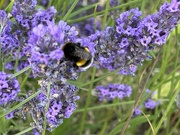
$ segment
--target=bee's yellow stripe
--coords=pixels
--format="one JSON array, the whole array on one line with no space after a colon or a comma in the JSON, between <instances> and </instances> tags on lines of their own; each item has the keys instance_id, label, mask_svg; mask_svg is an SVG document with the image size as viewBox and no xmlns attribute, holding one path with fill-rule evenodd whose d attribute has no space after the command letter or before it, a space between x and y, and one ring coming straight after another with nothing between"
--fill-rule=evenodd
<instances>
[{"instance_id":1,"label":"bee's yellow stripe","mask_svg":"<svg viewBox=\"0 0 180 135\"><path fill-rule=\"evenodd\" d=\"M76 61L76 65L80 67L84 65L86 65L84 64L88 61L86 60L81 60L77 62Z\"/></svg>"},{"instance_id":2,"label":"bee's yellow stripe","mask_svg":"<svg viewBox=\"0 0 180 135\"><path fill-rule=\"evenodd\" d=\"M87 52L90 52L88 48L86 46L85 49Z\"/></svg>"}]
</instances>

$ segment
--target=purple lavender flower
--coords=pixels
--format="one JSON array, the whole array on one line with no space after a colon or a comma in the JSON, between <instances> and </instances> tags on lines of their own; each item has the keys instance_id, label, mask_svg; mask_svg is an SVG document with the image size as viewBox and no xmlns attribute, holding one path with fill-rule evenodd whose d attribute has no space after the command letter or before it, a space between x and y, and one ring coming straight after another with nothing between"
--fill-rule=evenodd
<instances>
[{"instance_id":1,"label":"purple lavender flower","mask_svg":"<svg viewBox=\"0 0 180 135\"><path fill-rule=\"evenodd\" d=\"M29 102L24 105L25 108L28 108L28 111L24 111L21 113L26 113L24 115L29 112L30 112L34 122L30 124L39 130L40 131L41 131L43 126L44 116L45 115L46 115L47 121L47 130L51 131L58 126L63 123L63 119L65 118L69 118L76 108L76 103L75 103L79 98L79 96L76 96L77 87L74 86L69 84L68 83L64 84L60 82L52 83L51 85L50 92L50 96L48 100L46 95L47 91L47 85L48 81L46 80L42 80L39 84L41 85L41 89L43 92ZM45 108L47 103L49 103L49 107L48 111L44 115Z\"/></svg>"},{"instance_id":2,"label":"purple lavender flower","mask_svg":"<svg viewBox=\"0 0 180 135\"><path fill-rule=\"evenodd\" d=\"M134 114L133 116L137 116L141 114L141 110L144 108L149 109L147 110L152 110L153 109L161 103L157 101L152 98L153 95L156 94L156 91L151 94L150 95L151 91L152 90L147 89L143 96L145 96L145 98L148 94L149 96L144 103L140 105L135 109Z\"/></svg>"},{"instance_id":3,"label":"purple lavender flower","mask_svg":"<svg viewBox=\"0 0 180 135\"><path fill-rule=\"evenodd\" d=\"M110 0L110 6L112 7L120 5L120 2L117 0Z\"/></svg>"},{"instance_id":4,"label":"purple lavender flower","mask_svg":"<svg viewBox=\"0 0 180 135\"><path fill-rule=\"evenodd\" d=\"M77 23L74 24L74 26L78 29L81 36L86 36L84 37L90 36L90 35L95 33L95 31L94 26L96 29L97 30L101 30L101 24L99 20L98 19L94 20L94 18L92 18L88 19L88 20Z\"/></svg>"},{"instance_id":5,"label":"purple lavender flower","mask_svg":"<svg viewBox=\"0 0 180 135\"><path fill-rule=\"evenodd\" d=\"M1 50L2 56L4 60L8 59L15 60L13 61L7 62L9 61L3 61L4 64L5 62L5 68L10 70L14 69L15 61L17 58L20 59L23 57L25 58L26 54L23 50L23 49L19 52L20 47L22 47L21 43L26 44L23 40L25 40L24 38L21 30L18 30L18 26L13 23L9 21L5 12L1 10L0 13L0 14L4 15L1 17L5 17L4 19L0 19L6 21L1 23L5 25L2 28L2 33L0 33L1 39L0 37ZM29 64L27 60L23 60L18 62L19 64L17 68L17 71L21 70L24 67L28 66Z\"/></svg>"},{"instance_id":6,"label":"purple lavender flower","mask_svg":"<svg viewBox=\"0 0 180 135\"><path fill-rule=\"evenodd\" d=\"M159 102L157 102L151 99L148 99L144 104L147 109L154 109L158 104L159 106Z\"/></svg>"},{"instance_id":7,"label":"purple lavender flower","mask_svg":"<svg viewBox=\"0 0 180 135\"><path fill-rule=\"evenodd\" d=\"M9 102L15 100L16 97L20 90L20 87L19 83L15 78L11 79L10 80L11 74L7 74L4 72L0 72L0 106L4 106L5 105Z\"/></svg>"},{"instance_id":8,"label":"purple lavender flower","mask_svg":"<svg viewBox=\"0 0 180 135\"><path fill-rule=\"evenodd\" d=\"M148 51L154 49L157 45L161 45L165 43L168 35L171 31L179 22L180 6L179 7L180 1L174 0L170 3L166 3L161 7L159 12L155 14L147 16L143 19L141 19L142 12L137 9L133 9L129 11L122 13L117 20L117 24L114 31L114 29L108 26L104 31L95 33L95 34L88 37L92 43L93 41L96 50L95 55L95 59L97 67L107 68L109 71L119 69L119 74L129 74L133 75L138 65L142 65L143 61L148 58L152 58L148 55Z\"/></svg>"},{"instance_id":9,"label":"purple lavender flower","mask_svg":"<svg viewBox=\"0 0 180 135\"><path fill-rule=\"evenodd\" d=\"M32 17L33 18L36 11L35 7L36 8L37 1L35 0L16 0L14 3L13 7L12 12L13 17L17 20L16 21L24 27L29 29L30 27Z\"/></svg>"},{"instance_id":10,"label":"purple lavender flower","mask_svg":"<svg viewBox=\"0 0 180 135\"><path fill-rule=\"evenodd\" d=\"M31 35L29 39L29 48L30 58L28 59L35 75L53 78L57 81L57 79L62 81L63 78L69 79L73 79L76 78L77 80L77 71L76 67L75 69L72 62L67 60L63 58L64 54L62 50L63 45L68 42L75 42L78 33L75 29L75 27L71 27L66 23L62 21L60 21L57 26L53 23L55 22L49 22L48 21L47 26L41 24L36 27L33 28Z\"/></svg>"},{"instance_id":11,"label":"purple lavender flower","mask_svg":"<svg viewBox=\"0 0 180 135\"><path fill-rule=\"evenodd\" d=\"M1 33L1 32L6 24L8 20L7 17L6 12L2 10L0 10L0 35Z\"/></svg>"},{"instance_id":12,"label":"purple lavender flower","mask_svg":"<svg viewBox=\"0 0 180 135\"><path fill-rule=\"evenodd\" d=\"M108 86L97 86L96 89L97 95L99 98L99 100L107 99L108 100L113 100L115 98L124 99L122 98L129 97L132 93L132 88L130 86L123 84L108 84Z\"/></svg>"},{"instance_id":13,"label":"purple lavender flower","mask_svg":"<svg viewBox=\"0 0 180 135\"><path fill-rule=\"evenodd\" d=\"M12 32L12 24L9 20L6 14L3 10L0 10L0 34L1 38L0 39L1 49L2 57L7 58L11 58L11 55L15 53L15 51L16 53L20 44L18 40L16 35L13 33Z\"/></svg>"},{"instance_id":14,"label":"purple lavender flower","mask_svg":"<svg viewBox=\"0 0 180 135\"><path fill-rule=\"evenodd\" d=\"M50 9L44 10L38 10L38 11L34 8L36 8L37 1L35 0L16 0L14 3L12 13L13 16L20 25L27 29L33 28L34 27L41 23L47 23L48 21L52 21L53 18L56 12L55 8L53 7L48 8Z\"/></svg>"},{"instance_id":15,"label":"purple lavender flower","mask_svg":"<svg viewBox=\"0 0 180 135\"><path fill-rule=\"evenodd\" d=\"M141 114L141 111L142 105L141 105L137 107L134 112L134 116L137 116Z\"/></svg>"},{"instance_id":16,"label":"purple lavender flower","mask_svg":"<svg viewBox=\"0 0 180 135\"><path fill-rule=\"evenodd\" d=\"M46 24L46 26L48 22L53 20L54 14L55 16L56 11L53 6L46 10L38 10L38 11L34 8L36 8L37 1L35 0L16 0L14 3L12 13L13 16L18 23L17 25L13 24L13 27L15 27L15 28L11 28L11 25L7 24L8 29L2 33L2 35L3 37L1 42L2 46L2 50L5 55L2 55L5 56L7 55L10 56L13 54L13 58L10 58L14 60L14 61L7 62L6 65L6 69L10 69L11 70L14 68L15 60L18 59L17 71L18 71L25 67L29 65L29 63L26 59L28 58L26 57L30 55L29 49L30 51L30 46L28 46L28 38L31 37L32 32L32 28L36 26L41 23ZM15 30L17 31L11 31L11 29ZM20 48L20 52L18 51ZM11 53L11 55L8 54Z\"/></svg>"},{"instance_id":17,"label":"purple lavender flower","mask_svg":"<svg viewBox=\"0 0 180 135\"><path fill-rule=\"evenodd\" d=\"M153 98L152 100L152 97L155 93L156 95L156 91L152 93L144 103L144 106L148 109L154 109L156 106L160 104L157 100L156 102ZM152 91L148 89L147 89L146 92L146 94L148 94Z\"/></svg>"},{"instance_id":18,"label":"purple lavender flower","mask_svg":"<svg viewBox=\"0 0 180 135\"><path fill-rule=\"evenodd\" d=\"M52 21L56 11L53 6L46 10L36 10L36 0L18 0L14 2L14 4L12 12L13 17L15 18L18 23L19 24L17 24L10 22L5 12L1 10L0 11L0 16L1 14L0 21L1 24L0 29L0 33L1 39L0 37L1 50L2 56L4 60L8 60L10 59L12 61L3 61L4 64L5 62L5 68L10 70L14 69L15 62L18 58L18 63L16 71L18 71L29 65L29 63L26 59L30 52L29 53L30 48L27 44L29 36L31 36L32 30L33 27L38 25L40 23L46 24L46 26L49 21ZM52 56L56 57L58 52L52 52L51 56ZM24 27L22 29L21 25L22 26Z\"/></svg>"},{"instance_id":19,"label":"purple lavender flower","mask_svg":"<svg viewBox=\"0 0 180 135\"><path fill-rule=\"evenodd\" d=\"M37 26L39 24L45 24L49 22L50 21L52 21L57 11L56 10L53 6L51 7L46 10L38 10L36 14L35 12L33 19L31 20L32 26L32 28Z\"/></svg>"},{"instance_id":20,"label":"purple lavender flower","mask_svg":"<svg viewBox=\"0 0 180 135\"><path fill-rule=\"evenodd\" d=\"M49 1L50 0L41 0L40 3L42 5L46 7L48 5Z\"/></svg>"}]
</instances>

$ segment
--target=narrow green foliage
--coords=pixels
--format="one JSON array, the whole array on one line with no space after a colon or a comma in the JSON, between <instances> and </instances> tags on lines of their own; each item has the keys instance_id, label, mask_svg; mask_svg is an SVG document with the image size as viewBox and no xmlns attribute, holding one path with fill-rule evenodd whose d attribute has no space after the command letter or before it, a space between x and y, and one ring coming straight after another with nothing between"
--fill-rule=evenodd
<instances>
[{"instance_id":1,"label":"narrow green foliage","mask_svg":"<svg viewBox=\"0 0 180 135\"><path fill-rule=\"evenodd\" d=\"M131 1L124 4L122 4L118 6L113 7L108 9L109 13L111 11L117 10L121 8L127 7L134 4L138 4L142 1L140 0L133 0L135 1ZM87 15L83 17L77 18L79 19L67 20L68 23L73 23L82 21L90 18L94 16L94 14L89 14L91 15ZM97 12L96 15L104 15L104 14L106 10L102 10L104 11Z\"/></svg>"},{"instance_id":2,"label":"narrow green foliage","mask_svg":"<svg viewBox=\"0 0 180 135\"><path fill-rule=\"evenodd\" d=\"M93 83L91 83L89 87L89 89L86 102L84 109L83 116L82 114L82 119L80 125L79 135L82 135L83 134L84 124L85 126L85 121L87 113L87 109L90 103L91 99L91 92L93 87ZM94 80L96 72L96 67L94 67L92 73L91 80Z\"/></svg>"},{"instance_id":3,"label":"narrow green foliage","mask_svg":"<svg viewBox=\"0 0 180 135\"><path fill-rule=\"evenodd\" d=\"M63 18L62 20L66 21L68 17L71 13L75 7L79 0L75 0L74 2L66 14Z\"/></svg>"}]
</instances>

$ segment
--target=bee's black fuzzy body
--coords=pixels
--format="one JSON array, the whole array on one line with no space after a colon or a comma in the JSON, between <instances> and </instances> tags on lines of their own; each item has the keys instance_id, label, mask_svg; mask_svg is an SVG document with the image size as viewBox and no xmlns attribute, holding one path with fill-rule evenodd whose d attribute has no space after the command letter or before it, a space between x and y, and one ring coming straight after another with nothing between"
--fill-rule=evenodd
<instances>
[{"instance_id":1,"label":"bee's black fuzzy body","mask_svg":"<svg viewBox=\"0 0 180 135\"><path fill-rule=\"evenodd\" d=\"M70 60L76 63L77 66L85 69L89 68L92 64L93 62L93 58L91 53L90 53L88 48L80 46L80 43L73 43L69 42L65 44L62 49L63 49L64 53L64 56Z\"/></svg>"}]
</instances>

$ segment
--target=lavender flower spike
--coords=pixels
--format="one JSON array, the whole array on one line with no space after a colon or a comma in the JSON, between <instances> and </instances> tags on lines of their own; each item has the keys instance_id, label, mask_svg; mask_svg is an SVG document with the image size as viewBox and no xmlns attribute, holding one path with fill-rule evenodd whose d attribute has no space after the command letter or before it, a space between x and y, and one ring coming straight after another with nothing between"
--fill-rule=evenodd
<instances>
[{"instance_id":1,"label":"lavender flower spike","mask_svg":"<svg viewBox=\"0 0 180 135\"><path fill-rule=\"evenodd\" d=\"M37 0L15 0L12 11L12 14L15 19L20 25L28 30L29 30L41 23L45 24L49 21L52 21L57 11L56 10L54 7L51 7L46 10L36 10Z\"/></svg>"},{"instance_id":2,"label":"lavender flower spike","mask_svg":"<svg viewBox=\"0 0 180 135\"><path fill-rule=\"evenodd\" d=\"M31 66L35 75L46 77L57 80L61 80L61 82L64 78L69 79L73 79L77 78L77 73L73 67L73 63L69 61L68 61L63 58L64 54L62 50L63 45L67 42L74 42L77 37L78 32L76 31L75 27L70 27L66 22L62 21L61 20L57 26L54 22L48 22L47 25L40 24L37 26L33 28L32 33L29 39L29 43L28 45L30 49L30 58L28 59Z\"/></svg>"},{"instance_id":3,"label":"lavender flower spike","mask_svg":"<svg viewBox=\"0 0 180 135\"><path fill-rule=\"evenodd\" d=\"M76 92L78 89L78 88L74 86L67 83L65 84L60 83L62 82L52 83L51 85L50 92L50 96L48 100L46 96L47 90L47 85L48 81L47 80L43 80L40 82L41 88L42 91L44 91L25 105L26 106L27 106L31 116L32 116L33 120L32 124L30 125L36 128L40 131L41 131L43 126L44 116L45 115L47 119L47 130L51 131L58 126L63 123L63 119L65 118L69 118L76 108L77 107L76 102L79 98L79 96L76 96ZM47 113L46 111L46 115L44 112L45 107L48 102L49 106Z\"/></svg>"},{"instance_id":4,"label":"lavender flower spike","mask_svg":"<svg viewBox=\"0 0 180 135\"><path fill-rule=\"evenodd\" d=\"M95 51L95 56L96 66L106 68L109 70L113 70L120 69L119 74L129 74L133 75L138 65L142 65L143 61L148 58L152 58L148 54L148 50L153 50L157 45L161 45L165 43L167 38L169 34L180 21L180 0L172 0L172 3L166 3L160 7L160 9L158 13L151 15L141 19L142 14L138 8L129 10L129 11L121 13L120 17L117 20L117 24L114 31L114 29L108 26L104 31L95 33L95 34L88 37L94 44L96 52Z\"/></svg>"}]
</instances>

